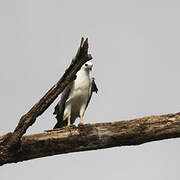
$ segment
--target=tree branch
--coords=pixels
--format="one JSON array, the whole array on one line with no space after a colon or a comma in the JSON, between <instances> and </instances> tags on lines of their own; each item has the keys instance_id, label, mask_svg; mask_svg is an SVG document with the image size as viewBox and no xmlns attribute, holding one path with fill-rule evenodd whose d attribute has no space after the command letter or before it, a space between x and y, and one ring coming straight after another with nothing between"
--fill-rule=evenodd
<instances>
[{"instance_id":1,"label":"tree branch","mask_svg":"<svg viewBox=\"0 0 180 180\"><path fill-rule=\"evenodd\" d=\"M70 82L75 79L75 75L84 63L93 58L88 53L88 41L82 38L80 46L75 57L72 61L69 67L59 81L32 107L28 113L22 116L18 124L13 133L9 133L0 137L0 165L37 158L59 154L74 152L107 148L118 146L131 145L136 145L157 140L180 137L180 113L146 117L128 121L112 122L108 123L88 124L77 127L73 126L70 128L63 128L54 130L50 130L43 133L25 136L23 136L28 128L30 126L35 122L36 118L42 114L51 104Z\"/></svg>"},{"instance_id":2,"label":"tree branch","mask_svg":"<svg viewBox=\"0 0 180 180\"><path fill-rule=\"evenodd\" d=\"M156 116L145 117L128 121L123 121L106 123L88 124L79 127L63 128L55 130L50 130L43 133L25 136L22 137L22 142L19 151L14 153L13 152L8 155L8 157L2 158L4 154L0 154L0 165L32 159L37 158L59 154L74 152L91 150L107 148L119 146L132 145L137 145L153 141L180 137L180 112L175 114L171 114ZM2 137L0 137L1 142Z\"/></svg>"},{"instance_id":3,"label":"tree branch","mask_svg":"<svg viewBox=\"0 0 180 180\"><path fill-rule=\"evenodd\" d=\"M6 150L13 149L13 150L18 148L22 135L25 134L25 133L29 126L30 126L35 122L37 117L41 115L53 102L69 83L76 78L76 74L77 72L85 62L92 59L91 55L89 54L88 53L88 39L84 40L82 37L80 46L75 57L72 61L69 67L59 81L41 98L26 114L22 116L18 124L13 133L9 133L5 136L4 137L4 141L0 143L0 145L3 144L1 143L6 144Z\"/></svg>"}]
</instances>

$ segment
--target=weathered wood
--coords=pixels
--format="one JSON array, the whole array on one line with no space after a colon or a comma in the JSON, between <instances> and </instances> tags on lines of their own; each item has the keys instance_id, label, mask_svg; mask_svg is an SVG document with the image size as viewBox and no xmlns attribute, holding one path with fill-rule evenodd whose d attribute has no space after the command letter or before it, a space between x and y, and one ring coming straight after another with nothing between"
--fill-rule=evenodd
<instances>
[{"instance_id":1,"label":"weathered wood","mask_svg":"<svg viewBox=\"0 0 180 180\"><path fill-rule=\"evenodd\" d=\"M47 131L43 133L25 136L22 137L22 142L19 151L15 153L11 152L3 159L3 154L0 154L0 165L32 159L37 158L59 154L74 152L92 150L98 149L107 148L118 146L133 145L137 145L148 142L165 139L171 138L175 138L180 137L180 112L175 114L171 114L156 116L145 117L128 121L123 121L106 123L88 124L81 126L77 127L65 128L54 130Z\"/></svg>"},{"instance_id":2,"label":"weathered wood","mask_svg":"<svg viewBox=\"0 0 180 180\"><path fill-rule=\"evenodd\" d=\"M34 105L26 114L22 116L18 124L13 133L8 133L5 137L4 141L0 141L0 154L2 149L6 148L8 150L17 148L18 149L20 139L25 133L29 126L30 126L35 122L36 118L42 114L53 102L69 83L76 78L76 74L77 72L85 62L92 59L91 55L89 54L88 53L88 39L84 40L82 37L80 46L75 57L72 61L70 65L58 82ZM6 142L6 147L4 145ZM3 146L1 146L2 144L3 142Z\"/></svg>"}]
</instances>

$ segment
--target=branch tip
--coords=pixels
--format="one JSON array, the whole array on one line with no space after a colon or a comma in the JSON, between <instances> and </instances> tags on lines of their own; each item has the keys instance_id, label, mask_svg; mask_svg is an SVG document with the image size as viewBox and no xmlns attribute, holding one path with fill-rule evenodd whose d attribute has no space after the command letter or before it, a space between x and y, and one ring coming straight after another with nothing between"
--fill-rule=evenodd
<instances>
[{"instance_id":1,"label":"branch tip","mask_svg":"<svg viewBox=\"0 0 180 180\"><path fill-rule=\"evenodd\" d=\"M80 48L82 48L84 41L84 37L82 37L81 40L80 44Z\"/></svg>"}]
</instances>

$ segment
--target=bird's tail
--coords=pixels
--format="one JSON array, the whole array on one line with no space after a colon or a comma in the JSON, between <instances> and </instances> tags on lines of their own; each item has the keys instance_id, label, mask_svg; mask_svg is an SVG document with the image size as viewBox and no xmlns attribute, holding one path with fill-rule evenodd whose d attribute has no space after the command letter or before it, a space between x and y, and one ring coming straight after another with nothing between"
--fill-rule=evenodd
<instances>
[{"instance_id":1,"label":"bird's tail","mask_svg":"<svg viewBox=\"0 0 180 180\"><path fill-rule=\"evenodd\" d=\"M65 121L58 121L54 127L53 129L57 128L61 128L68 125L66 124L68 123L67 120L63 120Z\"/></svg>"},{"instance_id":2,"label":"bird's tail","mask_svg":"<svg viewBox=\"0 0 180 180\"><path fill-rule=\"evenodd\" d=\"M55 108L55 110L53 114L57 116L55 116L57 120L57 122L53 129L57 128L61 128L65 126L67 126L67 121L65 120L63 120L63 113L60 113L59 107L58 103Z\"/></svg>"}]
</instances>

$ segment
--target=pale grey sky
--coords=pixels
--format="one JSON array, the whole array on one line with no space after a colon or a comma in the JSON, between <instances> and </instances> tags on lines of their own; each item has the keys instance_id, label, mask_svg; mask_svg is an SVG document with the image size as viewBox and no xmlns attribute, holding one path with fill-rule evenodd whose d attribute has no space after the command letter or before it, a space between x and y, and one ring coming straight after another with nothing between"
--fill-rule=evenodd
<instances>
[{"instance_id":1,"label":"pale grey sky","mask_svg":"<svg viewBox=\"0 0 180 180\"><path fill-rule=\"evenodd\" d=\"M77 49L82 36L89 38L90 52L93 57L94 68L93 72L99 89L99 95L94 95L85 116L85 122L90 123L125 120L150 115L171 113L180 111L179 95L180 89L179 79L180 75L180 22L180 1L176 0L128 0L94 1L78 0L74 1L62 0L0 0L0 58L1 62L0 71L1 92L0 96L1 120L0 131L1 135L13 130L21 117L60 77L69 64ZM114 148L102 150L61 155L32 160L16 164L6 165L0 168L0 180L24 180L41 179L45 180L54 179L74 179L83 180L98 179L107 180L111 179L136 180L168 180L180 180L180 159L179 155L180 145L180 139L173 139L145 144L138 146ZM55 123L55 119L52 114L58 98L27 132L28 134L42 132L53 127Z\"/></svg>"}]
</instances>

